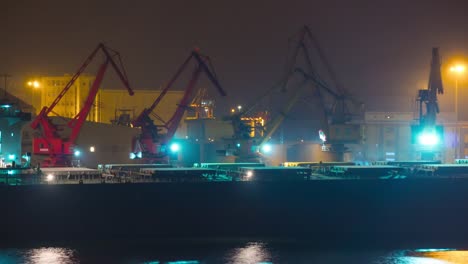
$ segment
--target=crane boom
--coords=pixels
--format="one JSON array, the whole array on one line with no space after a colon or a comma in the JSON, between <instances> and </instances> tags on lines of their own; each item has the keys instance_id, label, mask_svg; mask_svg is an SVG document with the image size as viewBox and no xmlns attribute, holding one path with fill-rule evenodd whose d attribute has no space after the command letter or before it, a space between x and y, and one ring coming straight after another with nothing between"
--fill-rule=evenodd
<instances>
[{"instance_id":1,"label":"crane boom","mask_svg":"<svg viewBox=\"0 0 468 264\"><path fill-rule=\"evenodd\" d=\"M71 137L70 135L69 141L74 142L78 136L81 130L83 124L87 117L95 99L106 70L109 62L108 58L100 67L97 75L90 90L83 107L79 113L71 120L67 124L72 130Z\"/></svg>"},{"instance_id":2,"label":"crane boom","mask_svg":"<svg viewBox=\"0 0 468 264\"><path fill-rule=\"evenodd\" d=\"M303 86L305 85L306 81L303 81L299 86L289 101L275 119L271 121L269 128L261 139L259 143L259 147L266 143L278 128L284 120L289 112L290 112L292 108L296 103L300 97L302 90Z\"/></svg>"}]
</instances>

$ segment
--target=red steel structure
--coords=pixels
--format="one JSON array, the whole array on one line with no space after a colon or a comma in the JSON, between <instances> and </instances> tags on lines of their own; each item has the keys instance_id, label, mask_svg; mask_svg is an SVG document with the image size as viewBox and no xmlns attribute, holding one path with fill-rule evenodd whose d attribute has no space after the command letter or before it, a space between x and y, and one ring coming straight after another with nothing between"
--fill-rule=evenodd
<instances>
[{"instance_id":1,"label":"red steel structure","mask_svg":"<svg viewBox=\"0 0 468 264\"><path fill-rule=\"evenodd\" d=\"M169 156L168 144L172 139L182 119L186 109L190 107L191 99L191 95L193 94L200 76L204 72L210 81L222 96L226 96L226 93L221 86L211 65L209 58L201 54L198 49L194 49L190 54L167 84L163 89L160 94L149 108L145 108L137 118L132 123L133 127L138 127L142 130L137 137L133 139L133 153L131 153L131 158L142 159L144 163L167 163ZM183 96L171 118L166 122L159 117L153 112L169 90L188 66L192 60L195 62L195 66ZM156 125L151 117L152 114L164 124ZM166 133L159 133L164 130Z\"/></svg>"},{"instance_id":2,"label":"red steel structure","mask_svg":"<svg viewBox=\"0 0 468 264\"><path fill-rule=\"evenodd\" d=\"M82 125L85 121L88 114L92 107L107 68L110 63L130 95L135 94L131 88L124 68L119 53L100 43L89 56L49 107L45 106L31 124L32 129L41 131L39 136L33 138L33 154L38 155L43 155L47 156L42 162L42 167L58 167L71 166L71 160L75 151L75 142L80 133ZM70 135L66 137L59 135L57 126L53 124L48 116L59 102L74 84L77 79L84 71L100 50L104 55L104 61L99 68L95 79L84 103L83 107L77 115L66 124L71 130Z\"/></svg>"}]
</instances>

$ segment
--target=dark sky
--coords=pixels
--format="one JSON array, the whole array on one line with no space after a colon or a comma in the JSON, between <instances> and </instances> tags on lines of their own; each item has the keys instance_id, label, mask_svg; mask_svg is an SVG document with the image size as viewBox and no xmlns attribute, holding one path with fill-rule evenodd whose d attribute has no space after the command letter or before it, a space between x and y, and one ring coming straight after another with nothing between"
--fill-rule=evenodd
<instances>
[{"instance_id":1,"label":"dark sky","mask_svg":"<svg viewBox=\"0 0 468 264\"><path fill-rule=\"evenodd\" d=\"M229 94L229 103L247 103L245 93L250 92L257 96L277 82L284 69L289 38L305 24L310 27L319 41L345 88L357 95L415 96L416 90L423 87L428 79L431 48L438 46L446 64L454 56L468 56L468 1L322 1L302 0L274 1L233 1L211 0L187 1L159 1L85 0L81 1L51 0L5 0L0 9L2 40L0 44L0 72L13 75L9 90L24 91L24 78L33 75L47 75L73 73L99 41L121 52L133 87L139 89L158 87L171 76L193 48L198 47L212 59L222 84ZM119 88L120 84L110 82L106 87Z\"/></svg>"}]
</instances>

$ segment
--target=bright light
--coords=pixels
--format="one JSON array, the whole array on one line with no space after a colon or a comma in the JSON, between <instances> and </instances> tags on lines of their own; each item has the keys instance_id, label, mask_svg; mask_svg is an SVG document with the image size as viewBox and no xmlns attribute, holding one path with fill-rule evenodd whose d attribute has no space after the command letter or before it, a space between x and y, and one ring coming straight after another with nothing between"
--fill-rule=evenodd
<instances>
[{"instance_id":1,"label":"bright light","mask_svg":"<svg viewBox=\"0 0 468 264\"><path fill-rule=\"evenodd\" d=\"M239 111L243 108L242 107L241 105L238 105L237 108Z\"/></svg>"},{"instance_id":2,"label":"bright light","mask_svg":"<svg viewBox=\"0 0 468 264\"><path fill-rule=\"evenodd\" d=\"M141 151L137 153L136 154L137 159L138 158L142 158L142 152Z\"/></svg>"},{"instance_id":3,"label":"bright light","mask_svg":"<svg viewBox=\"0 0 468 264\"><path fill-rule=\"evenodd\" d=\"M89 152L95 152L95 147L93 146L91 146L89 150L91 151Z\"/></svg>"},{"instance_id":4,"label":"bright light","mask_svg":"<svg viewBox=\"0 0 468 264\"><path fill-rule=\"evenodd\" d=\"M460 64L450 67L450 70L451 72L462 73L465 71L465 66Z\"/></svg>"},{"instance_id":5,"label":"bright light","mask_svg":"<svg viewBox=\"0 0 468 264\"><path fill-rule=\"evenodd\" d=\"M319 137L322 141L323 142L327 141L326 140L326 136L324 131L320 129L319 132Z\"/></svg>"},{"instance_id":6,"label":"bright light","mask_svg":"<svg viewBox=\"0 0 468 264\"><path fill-rule=\"evenodd\" d=\"M253 171L250 170L246 172L246 176L247 178L251 178L253 175Z\"/></svg>"},{"instance_id":7,"label":"bright light","mask_svg":"<svg viewBox=\"0 0 468 264\"><path fill-rule=\"evenodd\" d=\"M129 156L129 158L133 160L134 159L136 158L136 154L134 153L130 153Z\"/></svg>"},{"instance_id":8,"label":"bright light","mask_svg":"<svg viewBox=\"0 0 468 264\"><path fill-rule=\"evenodd\" d=\"M29 86L35 88L40 88L40 86L41 86L39 81L35 80L31 81L30 81L26 84Z\"/></svg>"},{"instance_id":9,"label":"bright light","mask_svg":"<svg viewBox=\"0 0 468 264\"><path fill-rule=\"evenodd\" d=\"M53 181L55 177L54 176L53 174L49 174L46 176L46 180L50 182L51 181Z\"/></svg>"},{"instance_id":10,"label":"bright light","mask_svg":"<svg viewBox=\"0 0 468 264\"><path fill-rule=\"evenodd\" d=\"M239 148L241 145L242 144L238 143L235 145Z\"/></svg>"},{"instance_id":11,"label":"bright light","mask_svg":"<svg viewBox=\"0 0 468 264\"><path fill-rule=\"evenodd\" d=\"M178 152L180 149L180 145L176 143L172 143L174 144L171 144L170 149L172 152Z\"/></svg>"},{"instance_id":12,"label":"bright light","mask_svg":"<svg viewBox=\"0 0 468 264\"><path fill-rule=\"evenodd\" d=\"M30 263L73 263L75 259L76 253L74 250L65 248L42 247L37 249L27 250L27 254L25 254L25 261L23 262Z\"/></svg>"},{"instance_id":13,"label":"bright light","mask_svg":"<svg viewBox=\"0 0 468 264\"><path fill-rule=\"evenodd\" d=\"M272 151L272 146L269 144L265 144L262 146L262 150L264 153L268 153Z\"/></svg>"},{"instance_id":14,"label":"bright light","mask_svg":"<svg viewBox=\"0 0 468 264\"><path fill-rule=\"evenodd\" d=\"M76 150L74 153L75 158L76 157L79 157L81 153L79 150Z\"/></svg>"},{"instance_id":15,"label":"bright light","mask_svg":"<svg viewBox=\"0 0 468 264\"><path fill-rule=\"evenodd\" d=\"M439 142L439 138L437 134L433 132L431 133L423 132L419 137L418 139L420 144L426 146L433 146L438 144Z\"/></svg>"},{"instance_id":16,"label":"bright light","mask_svg":"<svg viewBox=\"0 0 468 264\"><path fill-rule=\"evenodd\" d=\"M9 160L15 160L16 156L15 154L9 154L8 157Z\"/></svg>"}]
</instances>

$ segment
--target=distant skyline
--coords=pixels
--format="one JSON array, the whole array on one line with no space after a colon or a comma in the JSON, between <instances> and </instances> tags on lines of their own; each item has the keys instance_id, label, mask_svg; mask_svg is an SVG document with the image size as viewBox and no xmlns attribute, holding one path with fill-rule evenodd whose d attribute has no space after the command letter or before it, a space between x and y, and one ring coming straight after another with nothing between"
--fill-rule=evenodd
<instances>
[{"instance_id":1,"label":"distant skyline","mask_svg":"<svg viewBox=\"0 0 468 264\"><path fill-rule=\"evenodd\" d=\"M281 1L217 1L213 0L197 1L118 1L104 0L62 1L55 0L33 1L8 1L0 13L4 33L0 45L0 73L12 74L9 90L20 93L26 90L23 82L27 76L73 74L98 43L103 42L121 52L132 85L135 89L158 88L169 79L194 47L199 47L203 52L211 57L221 83L228 94L227 103L235 104L246 100L245 93L250 93L249 99L262 93L279 80L279 76L283 73L289 38L305 24L310 27L319 41L344 87L356 96L365 95L414 96L427 82L432 47L439 47L444 64L455 57L468 57L468 3L464 1L312 1L301 0ZM112 80L113 72L109 72L103 86L107 88L120 88L120 84ZM448 76L445 81L445 86L451 88L453 81ZM178 87L183 88L183 82Z\"/></svg>"}]
</instances>

